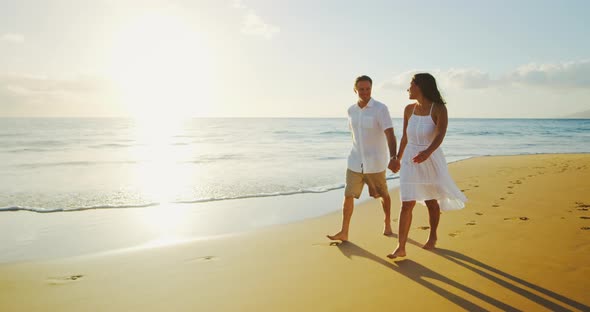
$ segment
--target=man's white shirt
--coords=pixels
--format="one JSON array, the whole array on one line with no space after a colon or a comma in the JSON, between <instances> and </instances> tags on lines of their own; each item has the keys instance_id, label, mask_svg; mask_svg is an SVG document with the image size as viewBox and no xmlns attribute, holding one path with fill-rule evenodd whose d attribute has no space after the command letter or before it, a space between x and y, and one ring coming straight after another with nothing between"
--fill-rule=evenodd
<instances>
[{"instance_id":1,"label":"man's white shirt","mask_svg":"<svg viewBox=\"0 0 590 312\"><path fill-rule=\"evenodd\" d=\"M386 137L384 131L389 128L393 127L389 111L386 105L371 98L367 105L361 109L358 104L352 105L348 110L348 115L349 127L352 132L352 136L353 146L348 158L348 169L355 172L364 173L376 173L386 170L390 157Z\"/></svg>"}]
</instances>

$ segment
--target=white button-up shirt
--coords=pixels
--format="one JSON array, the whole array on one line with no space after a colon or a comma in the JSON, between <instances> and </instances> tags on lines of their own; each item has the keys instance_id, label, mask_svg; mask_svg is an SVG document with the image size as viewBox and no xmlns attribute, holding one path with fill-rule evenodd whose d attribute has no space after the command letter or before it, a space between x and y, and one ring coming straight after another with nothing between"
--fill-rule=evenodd
<instances>
[{"instance_id":1,"label":"white button-up shirt","mask_svg":"<svg viewBox=\"0 0 590 312\"><path fill-rule=\"evenodd\" d=\"M348 116L349 126L352 132L352 136L353 146L348 158L348 169L355 172L364 173L375 173L383 171L387 168L390 157L386 139L385 130L393 127L390 115L386 105L371 98L367 105L361 109L358 104L352 105L348 110Z\"/></svg>"}]
</instances>

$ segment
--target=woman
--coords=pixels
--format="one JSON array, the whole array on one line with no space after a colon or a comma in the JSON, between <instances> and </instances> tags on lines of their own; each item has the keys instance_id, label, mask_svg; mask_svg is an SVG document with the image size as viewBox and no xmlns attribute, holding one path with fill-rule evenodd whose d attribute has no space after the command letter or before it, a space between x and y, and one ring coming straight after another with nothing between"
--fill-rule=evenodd
<instances>
[{"instance_id":1,"label":"woman","mask_svg":"<svg viewBox=\"0 0 590 312\"><path fill-rule=\"evenodd\" d=\"M402 203L399 221L399 242L397 248L386 257L393 258L406 256L406 244L412 219L412 211L417 201L427 206L429 214L430 230L429 237L423 248L428 249L434 249L436 242L440 211L462 209L467 199L455 184L449 174L443 151L439 148L445 136L448 122L446 104L440 94L433 76L427 73L421 73L414 75L408 90L410 99L415 99L416 103L407 105L404 112L404 124L403 133L397 158L401 159L400 180L400 191Z\"/></svg>"}]
</instances>

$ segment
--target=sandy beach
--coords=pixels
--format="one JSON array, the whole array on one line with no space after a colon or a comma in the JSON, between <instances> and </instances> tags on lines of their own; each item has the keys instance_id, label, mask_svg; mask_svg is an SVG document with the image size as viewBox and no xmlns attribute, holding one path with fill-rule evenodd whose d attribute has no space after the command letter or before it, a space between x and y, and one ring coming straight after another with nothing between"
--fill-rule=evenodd
<instances>
[{"instance_id":1,"label":"sandy beach","mask_svg":"<svg viewBox=\"0 0 590 312\"><path fill-rule=\"evenodd\" d=\"M480 157L449 164L451 175L469 199L465 210L442 213L437 250L428 251L421 248L428 235L427 209L419 204L415 207L407 257L390 261L385 256L394 249L397 238L382 236L382 213L379 203L374 200L356 206L351 225L350 242L334 243L324 237L340 227L340 212L293 223L266 227L255 231L163 247L50 260L9 263L0 265L0 311L384 311L590 311L590 174L590 154L550 154L542 155ZM398 189L392 189L393 228L396 233L399 208Z\"/></svg>"}]
</instances>

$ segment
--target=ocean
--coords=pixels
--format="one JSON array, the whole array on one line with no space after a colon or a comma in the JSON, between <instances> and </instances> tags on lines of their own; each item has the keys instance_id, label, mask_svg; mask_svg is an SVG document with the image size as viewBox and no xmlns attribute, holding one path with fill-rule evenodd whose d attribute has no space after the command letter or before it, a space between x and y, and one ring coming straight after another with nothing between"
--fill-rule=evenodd
<instances>
[{"instance_id":1,"label":"ocean","mask_svg":"<svg viewBox=\"0 0 590 312\"><path fill-rule=\"evenodd\" d=\"M352 144L346 118L251 118L187 119L183 121L162 121L140 122L132 119L112 118L1 118L0 126L0 212L23 210L32 213L44 213L101 209L143 208L171 203L181 205L224 200L327 192L343 188L346 159ZM448 162L484 155L508 155L550 153L590 153L590 120L558 119L450 119L447 134L442 147ZM393 119L394 129L399 142L402 132L402 119ZM388 172L389 182L395 181L398 175Z\"/></svg>"}]
</instances>

